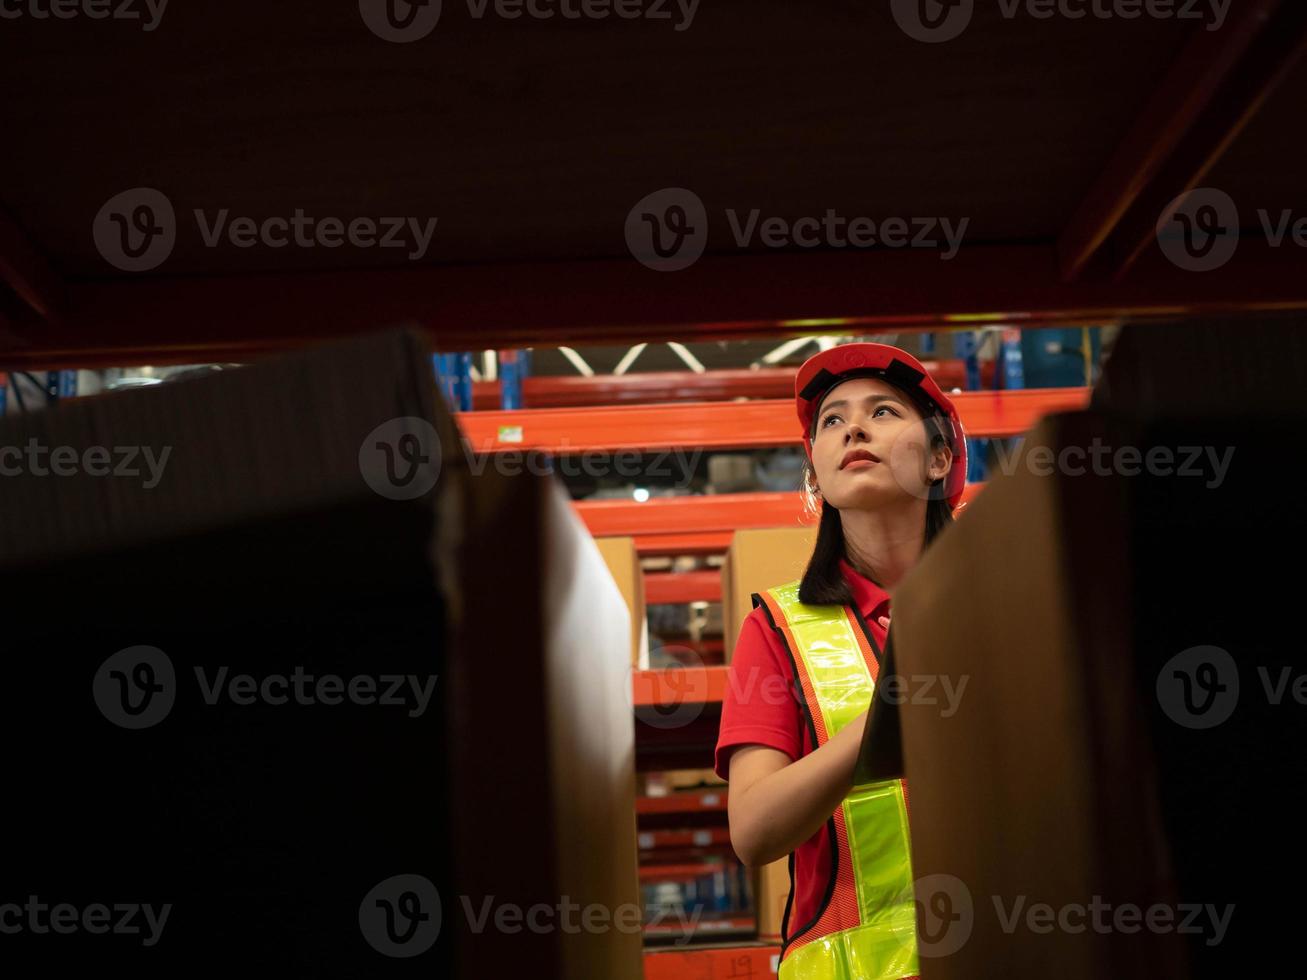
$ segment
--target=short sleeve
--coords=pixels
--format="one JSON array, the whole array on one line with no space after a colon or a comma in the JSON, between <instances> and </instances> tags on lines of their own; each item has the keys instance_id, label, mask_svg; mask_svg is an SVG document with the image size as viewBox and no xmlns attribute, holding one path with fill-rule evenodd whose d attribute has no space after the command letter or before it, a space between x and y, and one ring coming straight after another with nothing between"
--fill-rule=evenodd
<instances>
[{"instance_id":1,"label":"short sleeve","mask_svg":"<svg viewBox=\"0 0 1307 980\"><path fill-rule=\"evenodd\" d=\"M714 770L720 778L729 779L730 756L736 748L749 744L764 745L786 753L794 761L802 754L799 706L793 694L793 670L780 639L771 628L761 609L756 609L744 620L729 669L727 690L724 697L719 737L716 748Z\"/></svg>"}]
</instances>

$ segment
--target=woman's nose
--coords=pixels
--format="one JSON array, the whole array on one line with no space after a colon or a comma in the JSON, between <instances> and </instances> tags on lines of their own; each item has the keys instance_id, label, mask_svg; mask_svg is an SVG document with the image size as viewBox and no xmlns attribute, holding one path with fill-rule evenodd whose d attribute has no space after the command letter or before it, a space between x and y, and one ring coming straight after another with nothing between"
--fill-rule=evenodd
<instances>
[{"instance_id":1,"label":"woman's nose","mask_svg":"<svg viewBox=\"0 0 1307 980\"><path fill-rule=\"evenodd\" d=\"M856 422L850 422L846 430L846 443L854 441L869 441L869 434Z\"/></svg>"}]
</instances>

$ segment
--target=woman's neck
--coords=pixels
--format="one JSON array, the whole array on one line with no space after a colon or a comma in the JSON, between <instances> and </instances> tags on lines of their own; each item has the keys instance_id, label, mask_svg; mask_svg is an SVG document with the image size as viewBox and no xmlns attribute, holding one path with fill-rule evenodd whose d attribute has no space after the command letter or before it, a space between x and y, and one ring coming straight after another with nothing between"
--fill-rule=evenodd
<instances>
[{"instance_id":1,"label":"woman's neck","mask_svg":"<svg viewBox=\"0 0 1307 980\"><path fill-rule=\"evenodd\" d=\"M853 568L891 593L899 582L916 563L924 546L926 501L910 500L900 509L852 510L841 511L847 559Z\"/></svg>"}]
</instances>

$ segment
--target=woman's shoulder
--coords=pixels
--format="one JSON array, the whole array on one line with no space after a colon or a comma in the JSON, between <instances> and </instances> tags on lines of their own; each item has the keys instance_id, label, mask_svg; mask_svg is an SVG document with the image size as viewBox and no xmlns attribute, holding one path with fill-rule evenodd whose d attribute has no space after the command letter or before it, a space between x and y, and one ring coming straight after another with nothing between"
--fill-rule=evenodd
<instances>
[{"instance_id":1,"label":"woman's shoulder","mask_svg":"<svg viewBox=\"0 0 1307 980\"><path fill-rule=\"evenodd\" d=\"M756 605L742 620L733 656L733 662L743 659L751 662L766 661L781 665L787 661L782 641L775 628L768 610L762 605Z\"/></svg>"}]
</instances>

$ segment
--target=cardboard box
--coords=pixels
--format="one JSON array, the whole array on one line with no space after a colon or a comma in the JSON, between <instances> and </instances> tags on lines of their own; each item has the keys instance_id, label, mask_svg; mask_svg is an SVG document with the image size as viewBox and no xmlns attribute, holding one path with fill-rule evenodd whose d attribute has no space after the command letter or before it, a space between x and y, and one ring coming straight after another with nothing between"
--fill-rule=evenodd
<instances>
[{"instance_id":1,"label":"cardboard box","mask_svg":"<svg viewBox=\"0 0 1307 980\"><path fill-rule=\"evenodd\" d=\"M635 735L631 712L631 667L624 644L631 631L628 609L587 529L555 479L485 476L471 488L467 503L468 533L454 566L480 586L465 593L463 686L451 694L452 730L468 734L453 747L454 765L467 796L454 813L455 868L460 885L475 903L495 895L495 906L557 906L564 901L605 911L608 930L566 929L558 912L557 927L538 934L528 927L511 934L473 928L459 909L458 976L535 976L542 967L554 978L603 977L640 980L642 944L636 825ZM501 539L516 542L510 568L485 542ZM506 620L504 595L519 597Z\"/></svg>"},{"instance_id":2,"label":"cardboard box","mask_svg":"<svg viewBox=\"0 0 1307 980\"><path fill-rule=\"evenodd\" d=\"M1289 934L1299 873L1283 865L1307 776L1302 754L1273 751L1307 738L1304 712L1280 710L1262 691L1261 675L1292 677L1297 656L1282 641L1295 626L1298 587L1280 577L1244 574L1264 561L1268 461L1302 430L1303 418L1168 419L1156 402L1139 420L1117 412L1079 412L1048 417L1026 438L1014 473L994 478L960 521L935 543L896 591L891 644L900 696L873 702L870 738L887 731L885 711L901 728L902 768L883 760L876 779L907 773L924 980L1058 976L1061 980L1222 976L1245 969L1266 970L1277 935ZM1222 480L1202 479L1114 462L1096 473L1087 453L1094 446L1149 452L1201 445L1238 447ZM1275 517L1276 544L1297 553L1307 541L1302 508L1288 508ZM1280 381L1302 391L1307 364L1297 363ZM1132 927L1148 913L1172 926ZM1276 867L1272 882L1250 872ZM1213 840L1239 841L1238 848L1212 847Z\"/></svg>"},{"instance_id":3,"label":"cardboard box","mask_svg":"<svg viewBox=\"0 0 1307 980\"><path fill-rule=\"evenodd\" d=\"M790 880L787 857L758 869L755 890L757 909L758 940L777 943L781 942L784 911L789 892Z\"/></svg>"},{"instance_id":4,"label":"cardboard box","mask_svg":"<svg viewBox=\"0 0 1307 980\"><path fill-rule=\"evenodd\" d=\"M726 659L729 664L744 620L752 610L751 594L799 579L806 567L816 541L816 526L803 527L741 530L735 532L722 569L722 611Z\"/></svg>"},{"instance_id":5,"label":"cardboard box","mask_svg":"<svg viewBox=\"0 0 1307 980\"><path fill-rule=\"evenodd\" d=\"M630 616L631 625L630 662L633 667L642 668L648 665L648 629L644 590L644 577L634 540L630 537L595 538L598 549L626 603Z\"/></svg>"},{"instance_id":6,"label":"cardboard box","mask_svg":"<svg viewBox=\"0 0 1307 980\"><path fill-rule=\"evenodd\" d=\"M640 977L639 932L500 931L493 924L502 904L558 906L564 900L638 912L627 609L556 480L470 473L452 420L437 406L428 350L413 336L386 333L178 383L64 402L55 410L0 419L0 447L68 447L76 473L61 476L31 468L0 480L0 591L16 614L6 631L7 681L0 689L0 739L26 747L6 764L7 790L24 804L0 814L5 837L24 842L6 856L6 879L43 902L169 903L173 910L156 945L28 934L6 936L4 965L85 972L119 966L141 977L244 970L254 961L295 976L370 975L395 963L444 976ZM408 960L385 953L384 907L405 919L410 891L437 931L414 934L430 948ZM120 447L171 451L157 481L92 471L93 450ZM489 898L492 925L477 932L463 902L479 912ZM317 680L295 693L296 672Z\"/></svg>"}]
</instances>

